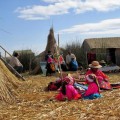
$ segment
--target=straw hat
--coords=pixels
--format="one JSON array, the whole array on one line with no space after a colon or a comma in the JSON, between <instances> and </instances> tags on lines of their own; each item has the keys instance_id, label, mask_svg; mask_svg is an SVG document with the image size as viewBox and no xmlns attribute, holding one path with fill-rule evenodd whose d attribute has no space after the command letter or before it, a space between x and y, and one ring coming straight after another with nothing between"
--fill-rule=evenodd
<instances>
[{"instance_id":1,"label":"straw hat","mask_svg":"<svg viewBox=\"0 0 120 120\"><path fill-rule=\"evenodd\" d=\"M107 63L103 60L101 60L100 63Z\"/></svg>"},{"instance_id":2,"label":"straw hat","mask_svg":"<svg viewBox=\"0 0 120 120\"><path fill-rule=\"evenodd\" d=\"M99 63L98 61L93 61L90 65L89 63L89 67L92 68L101 68L102 67Z\"/></svg>"},{"instance_id":3,"label":"straw hat","mask_svg":"<svg viewBox=\"0 0 120 120\"><path fill-rule=\"evenodd\" d=\"M75 55L73 54L71 54L71 58L75 58Z\"/></svg>"}]
</instances>

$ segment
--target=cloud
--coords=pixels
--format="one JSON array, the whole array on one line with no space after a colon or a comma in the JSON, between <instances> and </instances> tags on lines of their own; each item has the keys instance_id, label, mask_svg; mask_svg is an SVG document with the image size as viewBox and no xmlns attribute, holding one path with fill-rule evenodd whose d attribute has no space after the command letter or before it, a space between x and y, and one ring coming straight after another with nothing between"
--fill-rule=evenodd
<instances>
[{"instance_id":1,"label":"cloud","mask_svg":"<svg viewBox=\"0 0 120 120\"><path fill-rule=\"evenodd\" d=\"M84 2L78 2L78 7L77 7L75 12L78 14L81 13L88 11L93 11L94 10L98 11L105 12L113 10L118 9L120 8L120 0L87 0Z\"/></svg>"},{"instance_id":2,"label":"cloud","mask_svg":"<svg viewBox=\"0 0 120 120\"><path fill-rule=\"evenodd\" d=\"M67 34L78 33L84 35L92 35L90 34L94 35L92 34L97 35L98 35L102 34L100 35L109 34L118 34L119 36L120 30L120 26L119 28L120 24L120 18L116 19L110 19L101 21L97 23L89 23L77 25L73 26L70 28L58 31L59 34Z\"/></svg>"},{"instance_id":3,"label":"cloud","mask_svg":"<svg viewBox=\"0 0 120 120\"><path fill-rule=\"evenodd\" d=\"M65 14L69 13L69 9L75 6L77 4L74 4L74 2L70 0L66 2L65 1L63 2L59 2L52 4L47 5L49 6L42 6L38 5L30 6L28 8L28 6L24 8L19 8L21 7L17 8L18 9L14 12L18 12L20 15L18 17L26 20L30 20L37 19L41 20L50 18L50 16L59 15Z\"/></svg>"},{"instance_id":4,"label":"cloud","mask_svg":"<svg viewBox=\"0 0 120 120\"><path fill-rule=\"evenodd\" d=\"M51 16L62 15L70 13L70 11L74 13L75 14L79 14L87 11L91 11L95 10L98 11L105 12L117 9L120 9L120 0L44 0L42 1L47 3L47 5L46 6L38 5L31 6L27 6L23 8L24 7L20 7L15 10L15 11L20 14L19 15L18 17L26 20L40 20L49 19L50 17Z\"/></svg>"}]
</instances>

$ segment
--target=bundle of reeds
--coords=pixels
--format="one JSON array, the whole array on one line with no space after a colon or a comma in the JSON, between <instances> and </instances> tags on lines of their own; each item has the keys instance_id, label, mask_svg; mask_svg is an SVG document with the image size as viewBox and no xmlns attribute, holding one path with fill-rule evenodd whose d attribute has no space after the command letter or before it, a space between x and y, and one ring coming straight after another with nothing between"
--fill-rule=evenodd
<instances>
[{"instance_id":1,"label":"bundle of reeds","mask_svg":"<svg viewBox=\"0 0 120 120\"><path fill-rule=\"evenodd\" d=\"M0 59L0 101L7 103L11 103L15 102L15 99L17 95L17 93L15 89L17 88L20 83L21 82L17 79L19 78L14 77L16 76L12 74L9 70Z\"/></svg>"}]
</instances>

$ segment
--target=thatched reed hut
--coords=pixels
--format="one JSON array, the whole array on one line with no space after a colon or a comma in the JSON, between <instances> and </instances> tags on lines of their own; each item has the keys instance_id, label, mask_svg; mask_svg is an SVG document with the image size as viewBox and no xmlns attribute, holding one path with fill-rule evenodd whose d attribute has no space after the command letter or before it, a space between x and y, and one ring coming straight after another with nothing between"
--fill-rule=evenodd
<instances>
[{"instance_id":1,"label":"thatched reed hut","mask_svg":"<svg viewBox=\"0 0 120 120\"><path fill-rule=\"evenodd\" d=\"M97 60L103 59L107 61L111 60L111 62L115 64L120 65L120 37L110 37L106 38L95 38L85 39L82 45L82 48L85 53L86 53L86 54L88 58L89 53L90 54L94 55L93 59L99 59Z\"/></svg>"},{"instance_id":2,"label":"thatched reed hut","mask_svg":"<svg viewBox=\"0 0 120 120\"><path fill-rule=\"evenodd\" d=\"M37 57L35 60L37 63L36 67L35 68L32 72L32 74L35 74L39 72L40 68L40 63L41 61L45 61L45 56L49 50L54 54L56 52L56 48L55 47L56 41L54 36L54 32L53 28L50 28L50 29L47 39L47 43L45 51L41 52Z\"/></svg>"},{"instance_id":3,"label":"thatched reed hut","mask_svg":"<svg viewBox=\"0 0 120 120\"><path fill-rule=\"evenodd\" d=\"M47 42L46 47L44 52L43 50L43 52L39 54L39 57L40 61L45 61L45 56L49 50L54 54L56 51L55 50L56 48L55 47L56 41L54 35L54 29L52 28L51 27L47 38Z\"/></svg>"}]
</instances>

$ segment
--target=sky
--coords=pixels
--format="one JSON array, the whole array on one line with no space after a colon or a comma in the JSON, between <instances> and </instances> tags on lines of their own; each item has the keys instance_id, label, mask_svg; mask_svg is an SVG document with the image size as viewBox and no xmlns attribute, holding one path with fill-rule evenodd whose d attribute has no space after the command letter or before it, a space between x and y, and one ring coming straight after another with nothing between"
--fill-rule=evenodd
<instances>
[{"instance_id":1,"label":"sky","mask_svg":"<svg viewBox=\"0 0 120 120\"><path fill-rule=\"evenodd\" d=\"M58 37L58 33L59 35L60 43L60 47L64 47L67 44L71 44L72 42L79 41L81 45L83 41L88 38L109 37L120 37L120 0L0 0L0 45L4 47L11 55L14 50L23 50L30 49L36 54L38 54L45 50L47 42L47 37L49 33L50 28L53 27L56 41L57 41Z\"/></svg>"}]
</instances>

